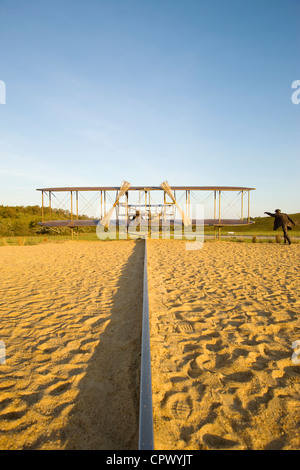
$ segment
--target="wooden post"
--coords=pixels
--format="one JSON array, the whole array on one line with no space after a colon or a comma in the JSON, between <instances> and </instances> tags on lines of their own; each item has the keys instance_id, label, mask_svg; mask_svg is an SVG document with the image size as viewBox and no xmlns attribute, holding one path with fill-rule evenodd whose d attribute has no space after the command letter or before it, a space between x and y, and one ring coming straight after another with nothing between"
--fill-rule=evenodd
<instances>
[{"instance_id":1,"label":"wooden post","mask_svg":"<svg viewBox=\"0 0 300 470\"><path fill-rule=\"evenodd\" d=\"M72 216L73 208L73 193L71 190L70 194L71 192L71 223L73 220L73 214ZM72 240L73 238L73 230L72 232Z\"/></svg>"},{"instance_id":2,"label":"wooden post","mask_svg":"<svg viewBox=\"0 0 300 470\"><path fill-rule=\"evenodd\" d=\"M77 220L79 219L79 215L78 200L78 191L76 191L76 208Z\"/></svg>"},{"instance_id":3,"label":"wooden post","mask_svg":"<svg viewBox=\"0 0 300 470\"><path fill-rule=\"evenodd\" d=\"M79 220L79 211L78 196L78 191L76 191L76 210L77 220ZM78 240L78 236L79 228L77 224L77 228L76 232L77 236L77 240Z\"/></svg>"},{"instance_id":4,"label":"wooden post","mask_svg":"<svg viewBox=\"0 0 300 470\"><path fill-rule=\"evenodd\" d=\"M103 217L103 209L102 211L103 207L103 192L101 189L100 203L101 207L100 212L100 216L102 220Z\"/></svg>"},{"instance_id":5,"label":"wooden post","mask_svg":"<svg viewBox=\"0 0 300 470\"><path fill-rule=\"evenodd\" d=\"M51 191L49 191L49 217L51 222L51 212L52 214L51 205Z\"/></svg>"},{"instance_id":6,"label":"wooden post","mask_svg":"<svg viewBox=\"0 0 300 470\"><path fill-rule=\"evenodd\" d=\"M242 189L241 194L241 220L243 220L243 200L244 192Z\"/></svg>"},{"instance_id":7,"label":"wooden post","mask_svg":"<svg viewBox=\"0 0 300 470\"><path fill-rule=\"evenodd\" d=\"M220 224L221 218L221 191L219 191L219 224ZM220 225L218 227L218 239L220 242L221 229Z\"/></svg>"},{"instance_id":8,"label":"wooden post","mask_svg":"<svg viewBox=\"0 0 300 470\"><path fill-rule=\"evenodd\" d=\"M214 218L216 221L216 198L217 200L216 190L214 190Z\"/></svg>"},{"instance_id":9,"label":"wooden post","mask_svg":"<svg viewBox=\"0 0 300 470\"><path fill-rule=\"evenodd\" d=\"M146 222L147 220L147 192L145 189L145 224L147 227L148 229L148 222ZM148 236L148 232L146 237L147 238Z\"/></svg>"},{"instance_id":10,"label":"wooden post","mask_svg":"<svg viewBox=\"0 0 300 470\"><path fill-rule=\"evenodd\" d=\"M139 222L136 227L136 231L139 232L141 231L141 223L142 217L141 213L142 215L141 206L141 190L139 190L139 202L138 206L139 214ZM137 209L136 210L137 212Z\"/></svg>"},{"instance_id":11,"label":"wooden post","mask_svg":"<svg viewBox=\"0 0 300 470\"><path fill-rule=\"evenodd\" d=\"M152 217L151 210L151 204L150 191L149 189L148 196L148 201L149 213L148 226L149 238L151 238L151 215Z\"/></svg>"},{"instance_id":12,"label":"wooden post","mask_svg":"<svg viewBox=\"0 0 300 470\"><path fill-rule=\"evenodd\" d=\"M164 194L163 204L164 202L163 211L163 215L162 228L161 237L163 238L165 237L166 229L166 193L164 190L163 196Z\"/></svg>"},{"instance_id":13,"label":"wooden post","mask_svg":"<svg viewBox=\"0 0 300 470\"><path fill-rule=\"evenodd\" d=\"M119 205L118 203L115 207L116 217L116 224L118 227L119 223L118 225L119 215ZM118 191L116 191L116 200L118 196Z\"/></svg>"},{"instance_id":14,"label":"wooden post","mask_svg":"<svg viewBox=\"0 0 300 470\"><path fill-rule=\"evenodd\" d=\"M44 191L42 191L42 222L44 222Z\"/></svg>"},{"instance_id":15,"label":"wooden post","mask_svg":"<svg viewBox=\"0 0 300 470\"><path fill-rule=\"evenodd\" d=\"M174 206L174 225L175 227L176 212L176 204L174 204L173 208ZM176 192L174 189L174 197L176 201Z\"/></svg>"},{"instance_id":16,"label":"wooden post","mask_svg":"<svg viewBox=\"0 0 300 470\"><path fill-rule=\"evenodd\" d=\"M127 239L128 237L128 190L125 194L125 221L126 227Z\"/></svg>"},{"instance_id":17,"label":"wooden post","mask_svg":"<svg viewBox=\"0 0 300 470\"><path fill-rule=\"evenodd\" d=\"M188 192L186 189L186 216L188 212Z\"/></svg>"},{"instance_id":18,"label":"wooden post","mask_svg":"<svg viewBox=\"0 0 300 470\"><path fill-rule=\"evenodd\" d=\"M248 216L247 220L249 224L250 221L250 190L248 190Z\"/></svg>"}]
</instances>

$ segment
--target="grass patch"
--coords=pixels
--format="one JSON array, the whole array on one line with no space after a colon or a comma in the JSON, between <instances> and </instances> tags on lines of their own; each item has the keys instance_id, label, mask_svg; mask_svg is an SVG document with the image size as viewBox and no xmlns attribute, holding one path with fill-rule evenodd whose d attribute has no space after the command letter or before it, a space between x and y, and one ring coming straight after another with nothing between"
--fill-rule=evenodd
<instances>
[{"instance_id":1,"label":"grass patch","mask_svg":"<svg viewBox=\"0 0 300 470\"><path fill-rule=\"evenodd\" d=\"M20 237L16 236L8 237L0 237L0 246L23 246L43 244L50 243L62 243L67 242L71 240L71 235L49 235L45 236L41 235L35 236L28 236ZM96 234L82 234L77 237L75 233L72 240L77 241L100 241Z\"/></svg>"},{"instance_id":2,"label":"grass patch","mask_svg":"<svg viewBox=\"0 0 300 470\"><path fill-rule=\"evenodd\" d=\"M48 235L47 237L43 236L11 237L0 237L0 246L26 246L42 244L57 243L64 243L72 240L71 235L68 236L64 235ZM221 237L221 241L241 243L279 243L283 242L280 236L275 237L273 233L272 238L259 238L255 235L249 238L244 238L243 236L233 237ZM96 234L79 234L78 237L74 233L73 242L80 241L102 242L101 241ZM294 239L291 237L293 244L300 244L300 240ZM213 239L204 237L205 242L215 241ZM178 238L171 234L169 238L178 240ZM187 242L192 241L188 239L182 239L182 241Z\"/></svg>"}]
</instances>

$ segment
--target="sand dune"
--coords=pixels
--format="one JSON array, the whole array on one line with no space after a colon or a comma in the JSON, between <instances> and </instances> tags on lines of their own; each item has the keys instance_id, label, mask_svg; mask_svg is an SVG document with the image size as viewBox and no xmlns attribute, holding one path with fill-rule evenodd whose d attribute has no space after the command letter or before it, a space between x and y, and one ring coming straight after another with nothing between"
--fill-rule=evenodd
<instances>
[{"instance_id":1,"label":"sand dune","mask_svg":"<svg viewBox=\"0 0 300 470\"><path fill-rule=\"evenodd\" d=\"M150 307L155 449L299 449L300 437L300 367L292 362L292 343L300 338L299 299L299 245L286 246L282 245L207 242L201 251L185 251L185 241L154 240L149 243L148 253L149 297Z\"/></svg>"},{"instance_id":2,"label":"sand dune","mask_svg":"<svg viewBox=\"0 0 300 470\"><path fill-rule=\"evenodd\" d=\"M105 243L81 242L18 247L2 247L0 253L0 313L1 323L0 338L6 345L6 364L0 365L0 449L109 449L136 448L138 436L139 355L140 349L143 257L144 249L142 242L127 241L121 242L112 241Z\"/></svg>"}]
</instances>

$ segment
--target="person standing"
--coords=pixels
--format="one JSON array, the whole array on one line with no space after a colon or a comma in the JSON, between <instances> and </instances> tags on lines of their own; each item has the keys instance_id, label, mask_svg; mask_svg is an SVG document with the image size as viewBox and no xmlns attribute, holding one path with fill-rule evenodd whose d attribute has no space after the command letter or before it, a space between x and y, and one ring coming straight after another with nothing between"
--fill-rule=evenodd
<instances>
[{"instance_id":1,"label":"person standing","mask_svg":"<svg viewBox=\"0 0 300 470\"><path fill-rule=\"evenodd\" d=\"M264 213L275 218L274 223L273 230L277 230L281 226L283 231L284 237L284 242L285 244L287 240L290 246L291 242L289 235L287 231L292 229L292 225L294 226L296 225L294 221L286 214L282 213L280 209L276 209L274 213L266 212Z\"/></svg>"}]
</instances>

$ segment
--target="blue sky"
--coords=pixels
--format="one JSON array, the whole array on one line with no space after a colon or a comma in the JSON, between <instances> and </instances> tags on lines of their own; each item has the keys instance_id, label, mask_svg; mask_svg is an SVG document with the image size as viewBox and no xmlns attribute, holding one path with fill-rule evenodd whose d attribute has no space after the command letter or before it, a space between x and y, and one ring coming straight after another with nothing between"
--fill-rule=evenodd
<instances>
[{"instance_id":1,"label":"blue sky","mask_svg":"<svg viewBox=\"0 0 300 470\"><path fill-rule=\"evenodd\" d=\"M172 185L229 185L256 187L252 194L251 215L259 216L278 207L289 213L299 212L300 105L292 104L292 82L300 79L300 0L85 0L28 0L24 2L13 0L0 0L1 46L0 79L6 83L6 104L0 104L0 205L29 205L42 203L36 187L120 185L123 178L133 185L158 185L166 179Z\"/></svg>"}]
</instances>

